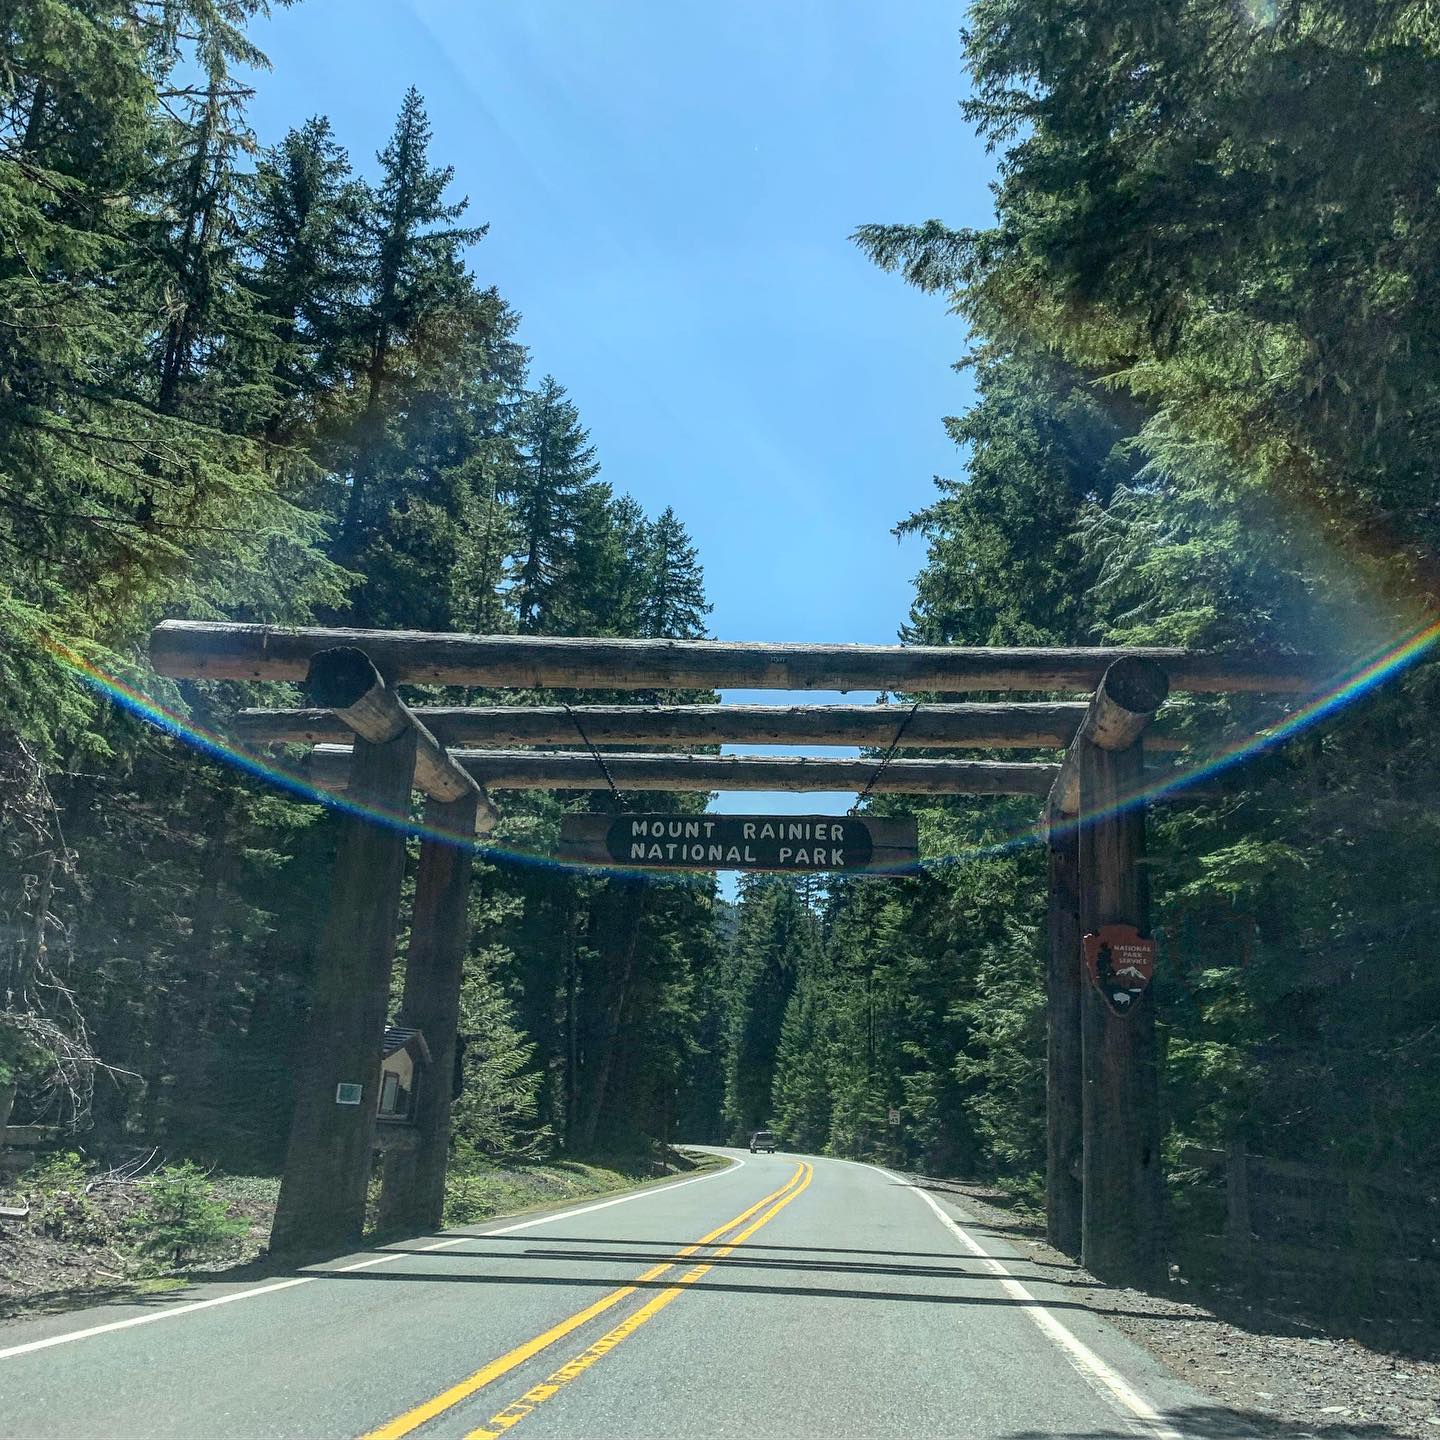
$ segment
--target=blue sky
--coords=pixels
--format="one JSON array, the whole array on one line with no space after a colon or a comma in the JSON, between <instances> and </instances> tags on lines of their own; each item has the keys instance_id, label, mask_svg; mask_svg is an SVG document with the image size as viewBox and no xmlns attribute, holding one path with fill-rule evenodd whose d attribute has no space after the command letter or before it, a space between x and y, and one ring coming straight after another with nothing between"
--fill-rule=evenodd
<instances>
[{"instance_id":1,"label":"blue sky","mask_svg":"<svg viewBox=\"0 0 1440 1440\"><path fill-rule=\"evenodd\" d=\"M949 368L963 351L964 331L941 303L874 269L847 238L858 223L938 217L957 225L988 222L993 163L960 117L962 6L954 0L733 0L721 6L660 0L302 0L255 30L275 69L259 79L251 120L267 144L313 113L327 114L358 167L371 173L407 84L422 89L435 133L433 157L455 166L455 193L470 196L470 218L492 226L470 261L521 313L536 376L549 372L570 390L596 446L605 478L655 512L672 503L699 543L719 639L894 642L924 550L915 540L897 544L890 526L930 498L934 473L955 474L959 460L940 423L969 400L968 380ZM734 795L720 798L723 810L843 811L853 797Z\"/></svg>"}]
</instances>

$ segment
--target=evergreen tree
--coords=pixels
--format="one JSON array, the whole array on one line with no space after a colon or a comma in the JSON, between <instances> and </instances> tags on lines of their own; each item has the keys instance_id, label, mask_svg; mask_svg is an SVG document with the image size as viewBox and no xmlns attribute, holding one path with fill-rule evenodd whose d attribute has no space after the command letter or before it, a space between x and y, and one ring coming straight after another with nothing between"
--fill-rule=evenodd
<instances>
[{"instance_id":1,"label":"evergreen tree","mask_svg":"<svg viewBox=\"0 0 1440 1440\"><path fill-rule=\"evenodd\" d=\"M361 548L364 529L385 513L370 490L392 446L390 404L398 377L435 347L445 345L455 312L471 305L476 298L459 252L485 235L487 227L455 227L469 202L446 199L454 167L432 166L428 158L432 134L421 96L413 86L406 92L391 138L378 156L382 180L368 195L362 218L366 300L358 331L363 345L362 370L356 379L360 412L354 423L347 495L339 535L339 556L352 560Z\"/></svg>"},{"instance_id":2,"label":"evergreen tree","mask_svg":"<svg viewBox=\"0 0 1440 1440\"><path fill-rule=\"evenodd\" d=\"M513 499L519 543L513 573L513 607L520 633L545 633L556 616L558 595L573 567L579 514L599 468L589 438L563 388L549 375L526 400L519 419L520 457L513 479Z\"/></svg>"},{"instance_id":3,"label":"evergreen tree","mask_svg":"<svg viewBox=\"0 0 1440 1440\"><path fill-rule=\"evenodd\" d=\"M269 439L290 442L312 439L322 424L335 422L326 412L344 392L346 379L357 358L353 316L361 297L363 269L359 230L365 192L352 173L347 151L334 140L328 119L316 117L288 133L277 147L262 156L250 183L243 217L246 246L253 260L250 284L273 325L276 350L272 379L277 395L265 428Z\"/></svg>"},{"instance_id":4,"label":"evergreen tree","mask_svg":"<svg viewBox=\"0 0 1440 1440\"><path fill-rule=\"evenodd\" d=\"M794 882L784 877L744 876L741 881L739 922L726 961L727 1019L726 1023L724 1118L732 1142L742 1140L749 1132L771 1124L772 1088L781 1029L798 973L817 964L817 920Z\"/></svg>"},{"instance_id":5,"label":"evergreen tree","mask_svg":"<svg viewBox=\"0 0 1440 1440\"><path fill-rule=\"evenodd\" d=\"M827 1042L826 1007L819 977L812 975L800 979L786 1006L776 1047L772 1102L775 1131L787 1148L812 1153L822 1151L830 1140L832 1096L831 1059Z\"/></svg>"},{"instance_id":6,"label":"evergreen tree","mask_svg":"<svg viewBox=\"0 0 1440 1440\"><path fill-rule=\"evenodd\" d=\"M696 639L707 635L706 617L712 608L705 600L703 573L698 557L698 552L672 507L667 506L644 533L642 587L638 608L639 634L656 638Z\"/></svg>"}]
</instances>

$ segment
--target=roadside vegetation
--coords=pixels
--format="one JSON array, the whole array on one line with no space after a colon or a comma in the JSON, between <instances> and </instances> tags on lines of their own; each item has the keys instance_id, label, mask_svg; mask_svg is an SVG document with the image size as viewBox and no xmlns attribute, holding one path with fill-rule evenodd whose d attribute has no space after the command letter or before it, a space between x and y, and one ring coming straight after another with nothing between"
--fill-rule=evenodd
<instances>
[{"instance_id":1,"label":"roadside vegetation","mask_svg":"<svg viewBox=\"0 0 1440 1440\"><path fill-rule=\"evenodd\" d=\"M266 68L244 31L258 4L174 0L160 20L126 0L52 0L11 10L0 29L0 373L0 854L0 1125L22 1126L28 1143L114 1156L148 1145L217 1173L274 1174L282 1163L335 838L330 816L208 751L197 732L224 733L238 707L297 700L292 686L173 685L152 675L143 655L148 627L165 615L523 633L688 637L704 634L708 609L699 557L676 510L648 514L603 472L575 402L525 345L522 320L485 277L485 220L457 189L419 92L396 85L394 129L375 155L353 154L321 115L264 138L249 130L245 104ZM527 860L550 849L563 810L614 807L597 766L595 794L511 798L495 854L480 869L463 1006L457 1143L493 1160L638 1153L657 1139L692 1133L682 1103L704 1020L700 983L716 954L709 880L611 885ZM166 733L139 720L121 686L134 685L179 717ZM558 697L528 691L473 694L474 703L541 703ZM700 808L700 797L654 797L660 808Z\"/></svg>"},{"instance_id":2,"label":"roadside vegetation","mask_svg":"<svg viewBox=\"0 0 1440 1440\"><path fill-rule=\"evenodd\" d=\"M218 1277L264 1258L279 1185L277 1177L207 1173L190 1162L106 1168L73 1151L50 1156L0 1190L0 1204L29 1212L21 1219L0 1219L0 1316L64 1308L110 1298L181 1288L199 1278ZM586 1161L514 1159L500 1164L470 1156L454 1166L449 1181L444 1224L458 1226L623 1191L723 1165L724 1160L694 1150L655 1151Z\"/></svg>"}]
</instances>

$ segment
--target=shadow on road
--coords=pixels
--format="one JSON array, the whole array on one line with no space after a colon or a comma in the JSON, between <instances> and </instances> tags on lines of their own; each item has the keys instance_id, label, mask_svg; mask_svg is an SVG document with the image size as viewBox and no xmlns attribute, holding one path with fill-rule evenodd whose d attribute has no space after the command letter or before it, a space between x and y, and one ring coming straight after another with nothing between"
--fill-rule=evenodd
<instances>
[{"instance_id":1,"label":"shadow on road","mask_svg":"<svg viewBox=\"0 0 1440 1440\"><path fill-rule=\"evenodd\" d=\"M804 1258L787 1259L772 1255L742 1255L734 1253L711 1258L697 1252L691 1263L704 1262L718 1268L801 1271L816 1274L847 1274L963 1281L998 1279L993 1271L966 1268L965 1260L952 1260L949 1265L915 1265ZM598 1263L674 1263L675 1250L658 1241L648 1250L562 1249L536 1246L532 1240L529 1248L516 1253L452 1250L444 1257L448 1260L502 1261L511 1260ZM1095 1289L1095 1282L1016 1274L1012 1278L1053 1286ZM1016 1257L1007 1261L1013 1265L1027 1265L1029 1261ZM607 1242L582 1242L599 1247Z\"/></svg>"},{"instance_id":2,"label":"shadow on road","mask_svg":"<svg viewBox=\"0 0 1440 1440\"><path fill-rule=\"evenodd\" d=\"M1173 1322L1214 1324L1210 1316L1184 1314L1158 1317L1151 1312L1109 1308L1104 1310L1071 1298L1039 1298L1023 1302L1007 1294L967 1294L844 1288L830 1286L745 1284L705 1278L687 1287L687 1294L728 1293L782 1298L855 1300L865 1302L906 1302L942 1306L970 1306L1082 1311L1106 1318L1120 1317ZM513 1274L460 1274L440 1272L407 1272L391 1268L360 1271L309 1271L324 1281L507 1286L554 1286L608 1290L623 1285L638 1290L666 1290L675 1284L675 1277L648 1280L597 1276ZM673 1263L678 1274L688 1265L713 1264L715 1269L723 1269L725 1261L709 1261L699 1254ZM971 1283L1003 1278L984 1274L964 1274L953 1277Z\"/></svg>"},{"instance_id":3,"label":"shadow on road","mask_svg":"<svg viewBox=\"0 0 1440 1440\"><path fill-rule=\"evenodd\" d=\"M1318 1424L1284 1421L1260 1412L1219 1406L1187 1406L1164 1411L1164 1421L1190 1440L1249 1440L1254 1436L1267 1440L1349 1440L1404 1440L1409 1433L1379 1422L1347 1421ZM1117 1422L1114 1428L1066 1432L1066 1440L1134 1440L1135 1430ZM1053 1432L1026 1430L1006 1433L1004 1440L1053 1440Z\"/></svg>"},{"instance_id":4,"label":"shadow on road","mask_svg":"<svg viewBox=\"0 0 1440 1440\"><path fill-rule=\"evenodd\" d=\"M896 1260L905 1259L955 1261L957 1252L912 1252L818 1246L776 1245L745 1243L732 1247L737 1251L774 1251L788 1253L878 1256ZM547 1243L563 1244L673 1248L677 1249L694 1243L688 1240L638 1239L621 1239L573 1236L543 1236ZM1079 1266L1073 1263L1035 1260L1028 1257L1011 1256L997 1258L1042 1268L1060 1270L1079 1270ZM537 1237L490 1235L476 1232L472 1239L534 1246Z\"/></svg>"}]
</instances>

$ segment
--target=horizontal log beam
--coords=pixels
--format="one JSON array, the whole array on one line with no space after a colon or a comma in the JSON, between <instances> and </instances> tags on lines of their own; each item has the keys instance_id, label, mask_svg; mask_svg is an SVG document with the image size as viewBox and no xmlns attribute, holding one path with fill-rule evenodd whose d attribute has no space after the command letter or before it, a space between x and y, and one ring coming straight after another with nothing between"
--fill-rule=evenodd
<instances>
[{"instance_id":1,"label":"horizontal log beam","mask_svg":"<svg viewBox=\"0 0 1440 1440\"><path fill-rule=\"evenodd\" d=\"M980 691L1091 692L1111 663L1125 654L1137 654L1162 664L1172 689L1206 692L1262 691L1301 692L1314 687L1313 667L1290 656L1199 655L1177 649L920 647L502 636L316 628L289 629L218 622L166 621L151 634L151 661L158 673L174 677L252 680L301 680L315 651L341 646L362 647L391 683L575 689L761 689L956 693Z\"/></svg>"},{"instance_id":2,"label":"horizontal log beam","mask_svg":"<svg viewBox=\"0 0 1440 1440\"><path fill-rule=\"evenodd\" d=\"M415 707L413 713L444 745L459 746L576 745L582 732L593 744L691 748L709 744L889 746L897 740L899 749L988 748L1064 748L1069 744L1088 710L1085 701L1028 703L924 705L911 716L909 707L872 705L793 706L725 705L703 706L579 706L568 712L564 707ZM232 731L244 744L344 744L349 732L328 711L316 709L251 710L239 713ZM1155 748L1178 748L1179 741L1156 737L1148 742Z\"/></svg>"},{"instance_id":3,"label":"horizontal log beam","mask_svg":"<svg viewBox=\"0 0 1440 1440\"><path fill-rule=\"evenodd\" d=\"M352 647L336 647L312 655L306 676L306 693L335 724L372 743L385 744L412 730L416 737L414 784L432 799L451 803L466 796L475 798L477 810L477 829L483 833L494 828L499 816L482 787L450 755L380 675L364 651Z\"/></svg>"},{"instance_id":4,"label":"horizontal log beam","mask_svg":"<svg viewBox=\"0 0 1440 1440\"><path fill-rule=\"evenodd\" d=\"M680 756L611 753L604 760L618 788L628 791L800 791L863 791L876 775L878 761L813 759L808 757ZM949 760L894 760L873 785L875 793L1046 795L1058 774L1057 765ZM593 756L588 754L521 751L461 750L450 753L486 789L601 790L607 785ZM311 752L309 774L315 784L327 790L342 790L348 782L350 755L348 747L323 745Z\"/></svg>"}]
</instances>

